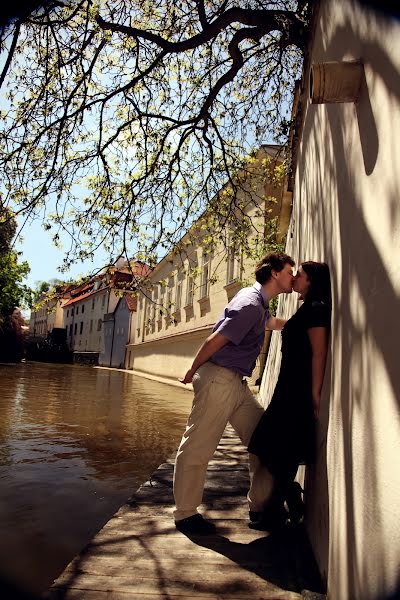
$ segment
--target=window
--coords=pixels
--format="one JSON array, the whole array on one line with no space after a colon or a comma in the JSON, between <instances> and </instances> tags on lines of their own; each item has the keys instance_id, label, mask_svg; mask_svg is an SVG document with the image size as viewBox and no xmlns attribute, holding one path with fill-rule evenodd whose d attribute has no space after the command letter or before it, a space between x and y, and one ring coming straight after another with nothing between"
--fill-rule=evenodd
<instances>
[{"instance_id":1,"label":"window","mask_svg":"<svg viewBox=\"0 0 400 600\"><path fill-rule=\"evenodd\" d=\"M84 333L83 332L83 322L80 322L80 334Z\"/></svg>"},{"instance_id":2,"label":"window","mask_svg":"<svg viewBox=\"0 0 400 600\"><path fill-rule=\"evenodd\" d=\"M141 316L142 296L138 296L137 303L136 320L139 324Z\"/></svg>"},{"instance_id":3,"label":"window","mask_svg":"<svg viewBox=\"0 0 400 600\"><path fill-rule=\"evenodd\" d=\"M146 309L145 311L146 319L147 325L151 319L152 302L148 297L146 304Z\"/></svg>"},{"instance_id":4,"label":"window","mask_svg":"<svg viewBox=\"0 0 400 600\"><path fill-rule=\"evenodd\" d=\"M105 304L105 299L106 299L105 295L104 296L103 294L102 301L101 307L104 308Z\"/></svg>"},{"instance_id":5,"label":"window","mask_svg":"<svg viewBox=\"0 0 400 600\"><path fill-rule=\"evenodd\" d=\"M84 313L84 311L85 305L82 305L82 307L81 312Z\"/></svg>"},{"instance_id":6,"label":"window","mask_svg":"<svg viewBox=\"0 0 400 600\"><path fill-rule=\"evenodd\" d=\"M182 283L183 285L182 279L178 278L176 287L175 304L175 309L176 311L180 310L181 306L182 294Z\"/></svg>"},{"instance_id":7,"label":"window","mask_svg":"<svg viewBox=\"0 0 400 600\"><path fill-rule=\"evenodd\" d=\"M74 314L74 308L72 308L71 311L71 316L75 315Z\"/></svg>"},{"instance_id":8,"label":"window","mask_svg":"<svg viewBox=\"0 0 400 600\"><path fill-rule=\"evenodd\" d=\"M101 331L102 325L102 319L98 319L97 327L97 331Z\"/></svg>"},{"instance_id":9,"label":"window","mask_svg":"<svg viewBox=\"0 0 400 600\"><path fill-rule=\"evenodd\" d=\"M95 298L93 298L92 301L92 310L94 310L95 302Z\"/></svg>"},{"instance_id":10,"label":"window","mask_svg":"<svg viewBox=\"0 0 400 600\"><path fill-rule=\"evenodd\" d=\"M92 333L93 329L93 321L91 318L90 322L89 333Z\"/></svg>"},{"instance_id":11,"label":"window","mask_svg":"<svg viewBox=\"0 0 400 600\"><path fill-rule=\"evenodd\" d=\"M191 306L193 305L194 293L194 280L193 276L189 275L188 274L187 283L186 304L187 306Z\"/></svg>"},{"instance_id":12,"label":"window","mask_svg":"<svg viewBox=\"0 0 400 600\"><path fill-rule=\"evenodd\" d=\"M174 284L174 277L171 277L169 280L168 284L167 293L167 304L166 308L170 311L172 306L172 292Z\"/></svg>"},{"instance_id":13,"label":"window","mask_svg":"<svg viewBox=\"0 0 400 600\"><path fill-rule=\"evenodd\" d=\"M152 291L151 300L151 315L150 317L152 322L155 320L156 314L157 299L158 295L158 291L157 286L155 286Z\"/></svg>"},{"instance_id":14,"label":"window","mask_svg":"<svg viewBox=\"0 0 400 600\"><path fill-rule=\"evenodd\" d=\"M238 251L234 246L230 246L228 250L227 263L227 278L226 283L228 284L233 282L240 278L241 274L241 259L240 254L238 257Z\"/></svg>"},{"instance_id":15,"label":"window","mask_svg":"<svg viewBox=\"0 0 400 600\"><path fill-rule=\"evenodd\" d=\"M200 298L204 298L209 296L210 276L210 258L209 254L203 253L202 259L201 282L201 289Z\"/></svg>"},{"instance_id":16,"label":"window","mask_svg":"<svg viewBox=\"0 0 400 600\"><path fill-rule=\"evenodd\" d=\"M79 312L79 304L76 308L76 314L80 313Z\"/></svg>"},{"instance_id":17,"label":"window","mask_svg":"<svg viewBox=\"0 0 400 600\"><path fill-rule=\"evenodd\" d=\"M159 319L161 319L163 312L164 302L165 288L164 284L161 283L160 286L160 296L158 310Z\"/></svg>"}]
</instances>

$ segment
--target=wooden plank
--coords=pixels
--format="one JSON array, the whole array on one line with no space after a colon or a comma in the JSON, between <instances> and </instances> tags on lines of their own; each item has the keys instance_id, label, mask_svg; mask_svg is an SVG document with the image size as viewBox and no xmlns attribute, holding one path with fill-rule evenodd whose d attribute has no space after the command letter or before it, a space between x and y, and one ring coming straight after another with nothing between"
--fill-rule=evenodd
<instances>
[{"instance_id":1,"label":"wooden plank","mask_svg":"<svg viewBox=\"0 0 400 600\"><path fill-rule=\"evenodd\" d=\"M172 457L163 463L150 479L117 512L81 553L67 567L44 597L53 600L61 598L65 600L148 600L164 598L173 599L214 599L229 600L254 598L258 600L299 600L301 590L309 581L306 562L298 556L304 549L304 541L288 537L288 531L281 538L249 529L247 525L248 511L246 496L249 482L247 464L248 455L231 428L227 428L223 439L214 455L208 471L202 509L207 517L215 522L217 529L216 535L197 537L184 535L176 529L173 520L173 497L172 492L173 462Z\"/></svg>"},{"instance_id":2,"label":"wooden plank","mask_svg":"<svg viewBox=\"0 0 400 600\"><path fill-rule=\"evenodd\" d=\"M136 590L132 593L125 590L89 590L85 588L71 588L53 587L45 596L46 600L183 600L181 599L191 600L195 598L199 600L225 600L231 597L224 594L194 592L193 590L187 591L182 595L180 591L156 592L149 593ZM253 600L303 600L302 596L296 593L285 591L276 591L271 593L267 592L257 593ZM237 595L233 598L240 598L243 600L249 600L249 596L245 593L242 597Z\"/></svg>"},{"instance_id":3,"label":"wooden plank","mask_svg":"<svg viewBox=\"0 0 400 600\"><path fill-rule=\"evenodd\" d=\"M68 574L62 575L58 581L58 587L75 588L82 590L91 590L135 593L135 595L157 593L167 595L173 594L185 598L194 598L197 594L214 597L234 599L238 598L248 600L252 597L270 599L280 597L300 600L302 595L286 590L283 597L282 590L273 585L263 581L262 585L259 578L247 572L246 576L236 571L236 576L229 573L224 577L224 573L214 572L207 574L203 573L201 578L192 578L186 575L164 578L162 573L156 578L147 579L136 574L128 575L116 575L110 576L98 574L94 575L86 574L77 574L71 579Z\"/></svg>"}]
</instances>

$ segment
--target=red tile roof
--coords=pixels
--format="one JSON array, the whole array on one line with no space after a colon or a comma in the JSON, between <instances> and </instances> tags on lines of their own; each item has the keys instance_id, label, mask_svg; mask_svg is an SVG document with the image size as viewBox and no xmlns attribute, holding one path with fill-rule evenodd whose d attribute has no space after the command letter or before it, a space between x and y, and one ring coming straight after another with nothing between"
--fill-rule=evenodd
<instances>
[{"instance_id":1,"label":"red tile roof","mask_svg":"<svg viewBox=\"0 0 400 600\"><path fill-rule=\"evenodd\" d=\"M67 301L63 306L63 308L67 307L80 301L98 292L107 289L105 288L101 288L100 290L90 291L74 297Z\"/></svg>"},{"instance_id":2,"label":"red tile roof","mask_svg":"<svg viewBox=\"0 0 400 600\"><path fill-rule=\"evenodd\" d=\"M135 278L142 278L147 276L152 270L147 264L136 261L129 263L126 261L124 266L117 269L116 267L110 267L107 272L101 273L94 277L89 281L75 287L71 285L67 288L68 294L71 298L67 300L63 307L67 307L72 305L106 289L115 288L123 289L122 283L135 283ZM127 304L130 311L135 311L137 307L137 302L136 297L131 294L126 294ZM95 290L93 289L95 280L103 280L103 286Z\"/></svg>"},{"instance_id":3,"label":"red tile roof","mask_svg":"<svg viewBox=\"0 0 400 600\"><path fill-rule=\"evenodd\" d=\"M124 297L126 301L128 308L131 312L137 310L137 297L131 294L126 294Z\"/></svg>"}]
</instances>

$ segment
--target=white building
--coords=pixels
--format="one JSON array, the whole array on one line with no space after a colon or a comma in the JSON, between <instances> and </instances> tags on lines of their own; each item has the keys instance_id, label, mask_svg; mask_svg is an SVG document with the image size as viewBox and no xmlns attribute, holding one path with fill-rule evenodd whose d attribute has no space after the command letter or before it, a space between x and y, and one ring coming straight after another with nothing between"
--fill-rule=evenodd
<instances>
[{"instance_id":1,"label":"white building","mask_svg":"<svg viewBox=\"0 0 400 600\"><path fill-rule=\"evenodd\" d=\"M141 263L136 262L132 264L132 272L127 268L120 270L115 269L106 274L101 274L82 285L71 291L71 298L63 305L64 317L64 322L67 332L67 341L74 354L74 360L97 364L100 353L104 352L104 315L113 313L120 299L124 284L129 284L134 276L142 276L148 272L148 268Z\"/></svg>"}]
</instances>

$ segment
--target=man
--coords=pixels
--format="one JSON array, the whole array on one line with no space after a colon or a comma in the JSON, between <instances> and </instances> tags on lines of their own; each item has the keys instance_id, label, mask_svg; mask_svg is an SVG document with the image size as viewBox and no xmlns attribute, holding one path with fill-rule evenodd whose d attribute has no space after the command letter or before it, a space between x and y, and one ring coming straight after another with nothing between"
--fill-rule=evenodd
<instances>
[{"instance_id":1,"label":"man","mask_svg":"<svg viewBox=\"0 0 400 600\"><path fill-rule=\"evenodd\" d=\"M279 294L292 292L294 260L284 253L270 253L257 264L255 272L256 281L253 286L240 290L227 306L223 314L214 327L213 332L200 348L190 369L180 381L184 384L192 382L195 394L191 413L177 454L174 475L174 494L176 506L174 513L176 527L184 533L207 534L215 531L214 525L207 521L196 511L201 503L208 463L213 454L229 421L246 447L264 410L251 393L244 378L251 375L262 347L266 328L280 330L286 321L269 315L268 301ZM250 486L248 497L250 511L261 512L270 491L271 481L267 469L264 478L257 476L257 488ZM258 464L250 464L251 475L256 469L263 468ZM259 461L254 455L252 461Z\"/></svg>"}]
</instances>

